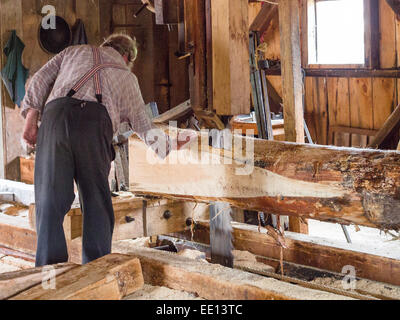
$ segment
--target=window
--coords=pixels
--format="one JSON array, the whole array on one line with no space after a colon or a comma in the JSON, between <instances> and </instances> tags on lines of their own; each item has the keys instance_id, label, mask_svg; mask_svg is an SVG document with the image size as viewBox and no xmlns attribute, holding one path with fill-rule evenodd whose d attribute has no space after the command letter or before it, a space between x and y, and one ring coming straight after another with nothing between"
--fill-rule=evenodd
<instances>
[{"instance_id":1,"label":"window","mask_svg":"<svg viewBox=\"0 0 400 320\"><path fill-rule=\"evenodd\" d=\"M308 65L314 65L347 66L351 65L358 66L364 66L368 60L366 53L367 44L365 16L367 2L364 0L308 0L307 12L308 22Z\"/></svg>"}]
</instances>

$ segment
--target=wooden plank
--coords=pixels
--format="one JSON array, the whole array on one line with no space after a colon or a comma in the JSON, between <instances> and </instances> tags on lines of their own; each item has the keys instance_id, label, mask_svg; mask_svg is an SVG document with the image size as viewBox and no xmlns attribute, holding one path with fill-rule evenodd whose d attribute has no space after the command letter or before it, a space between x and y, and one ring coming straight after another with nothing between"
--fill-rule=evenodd
<instances>
[{"instance_id":1,"label":"wooden plank","mask_svg":"<svg viewBox=\"0 0 400 320\"><path fill-rule=\"evenodd\" d=\"M354 245L344 244L338 244L336 247L332 244L324 244L323 239L286 232L284 239L286 247L283 251L283 257L284 261L313 267L334 272L341 273L344 266L351 265L355 267L357 277L363 278L395 285L400 285L400 279L396 276L400 271L400 260L358 251ZM265 229L258 233L258 226L252 226L239 223L233 223L233 245L236 250L245 250L257 255L280 260L280 253L281 247L274 238L267 234ZM209 223L206 221L196 221L193 241L202 243L209 244ZM189 231L175 236L184 239L191 240L191 235Z\"/></svg>"},{"instance_id":2,"label":"wooden plank","mask_svg":"<svg viewBox=\"0 0 400 320\"><path fill-rule=\"evenodd\" d=\"M36 233L30 229L28 222L24 223L24 221L16 217L0 216L0 245L6 247L19 251L30 254L35 255L36 251Z\"/></svg>"},{"instance_id":3,"label":"wooden plank","mask_svg":"<svg viewBox=\"0 0 400 320\"><path fill-rule=\"evenodd\" d=\"M395 108L397 104L396 99L396 81L392 79L375 78L371 81L373 81L373 109L374 125L374 129L378 130L382 128L385 122L390 116Z\"/></svg>"},{"instance_id":4,"label":"wooden plank","mask_svg":"<svg viewBox=\"0 0 400 320\"><path fill-rule=\"evenodd\" d=\"M224 201L242 209L255 210L276 214L363 225L375 227L396 229L400 227L400 218L399 214L400 202L397 195L397 188L400 184L399 153L374 150L365 150L286 143L254 139L247 137L235 136L233 156L225 150L215 149L208 146L208 133L201 133L201 137L186 150L174 151L162 161L138 139L130 139L130 186L131 192L195 201ZM254 153L247 150L254 142ZM168 132L173 137L174 132Z\"/></svg>"},{"instance_id":5,"label":"wooden plank","mask_svg":"<svg viewBox=\"0 0 400 320\"><path fill-rule=\"evenodd\" d=\"M386 1L379 1L379 11L380 19L379 23L380 41L379 45L380 51L380 68L395 68L396 66L397 53L396 46L396 23L395 16L393 12L389 6Z\"/></svg>"},{"instance_id":6,"label":"wooden plank","mask_svg":"<svg viewBox=\"0 0 400 320\"><path fill-rule=\"evenodd\" d=\"M160 123L164 123L168 124L169 121L176 121L185 116L189 115L192 111L190 100L188 100L164 113L153 119L153 123L160 124Z\"/></svg>"},{"instance_id":7,"label":"wooden plank","mask_svg":"<svg viewBox=\"0 0 400 320\"><path fill-rule=\"evenodd\" d=\"M327 78L332 77L336 78L338 77L361 78L400 78L400 72L398 69L388 70L383 70L377 69L373 70L365 69L324 69L315 69L305 68L304 70L307 77L318 77ZM264 69L267 76L280 76L282 71L278 68L274 69Z\"/></svg>"},{"instance_id":8,"label":"wooden plank","mask_svg":"<svg viewBox=\"0 0 400 320\"><path fill-rule=\"evenodd\" d=\"M283 95L285 127L285 132L287 141L296 142L304 142L304 114L302 94L301 54L300 47L299 20L299 5L298 1L286 0L279 1L279 17L281 41L281 59L282 67Z\"/></svg>"},{"instance_id":9,"label":"wooden plank","mask_svg":"<svg viewBox=\"0 0 400 320\"><path fill-rule=\"evenodd\" d=\"M304 122L303 82L301 68L301 54L299 24L299 1L281 0L279 3L279 19L281 46L281 62L282 66L283 98L285 126L285 137L287 141L303 143L305 142ZM290 217L290 230L297 232L307 233L308 229L307 224L295 217Z\"/></svg>"},{"instance_id":10,"label":"wooden plank","mask_svg":"<svg viewBox=\"0 0 400 320\"><path fill-rule=\"evenodd\" d=\"M38 268L30 269L8 273L0 274L0 300L8 299L15 295L16 295L39 284L41 284L44 278L44 272L48 272L43 266ZM73 264L66 263L52 266L52 270L55 276L59 275L77 267L77 265Z\"/></svg>"},{"instance_id":11,"label":"wooden plank","mask_svg":"<svg viewBox=\"0 0 400 320\"><path fill-rule=\"evenodd\" d=\"M34 184L34 174L35 160L33 159L28 159L24 157L19 157L20 167L20 176L21 182L28 184Z\"/></svg>"},{"instance_id":12,"label":"wooden plank","mask_svg":"<svg viewBox=\"0 0 400 320\"><path fill-rule=\"evenodd\" d=\"M246 114L250 113L250 77L249 54L248 21L248 0L243 0L231 1L229 0L211 1L212 27L212 46L213 50L212 54L213 78L213 105L218 115L233 115Z\"/></svg>"},{"instance_id":13,"label":"wooden plank","mask_svg":"<svg viewBox=\"0 0 400 320\"><path fill-rule=\"evenodd\" d=\"M278 6L273 4L265 3L262 7L260 11L250 26L250 31L255 31L260 33L260 35L263 35L267 30L270 25L272 18L276 15L278 15Z\"/></svg>"},{"instance_id":14,"label":"wooden plank","mask_svg":"<svg viewBox=\"0 0 400 320\"><path fill-rule=\"evenodd\" d=\"M348 128L350 125L350 109L349 86L349 80L345 78L328 78L327 81L328 103L329 125L329 131L333 133L333 127L343 126ZM339 132L338 133L336 129L336 133L333 138L335 140L328 139L327 144L333 144L339 146L350 147L350 134L346 132L346 133Z\"/></svg>"},{"instance_id":15,"label":"wooden plank","mask_svg":"<svg viewBox=\"0 0 400 320\"><path fill-rule=\"evenodd\" d=\"M350 89L350 96L351 118L351 127L370 129L374 129L373 118L373 105L372 98L373 100L372 87L372 79L364 78L366 79L360 78L356 79L349 79ZM363 137L352 135L352 147L367 147L367 139Z\"/></svg>"},{"instance_id":16,"label":"wooden plank","mask_svg":"<svg viewBox=\"0 0 400 320\"><path fill-rule=\"evenodd\" d=\"M180 201L156 200L148 201L146 212L147 228L146 226L147 234L146 236L143 231L143 198L113 198L113 204L115 219L115 223L113 235L113 241L129 239L166 234L183 230L187 227L187 219L192 218L207 218L209 213L207 205ZM72 240L82 236L83 232L82 226L83 220L81 209L77 207L71 209L66 216L63 224L65 235L67 240ZM35 205L30 205L30 223L32 230L35 230L35 214L34 216ZM169 214L165 214L168 210Z\"/></svg>"},{"instance_id":17,"label":"wooden plank","mask_svg":"<svg viewBox=\"0 0 400 320\"><path fill-rule=\"evenodd\" d=\"M102 40L100 36L101 31L100 28L100 4L99 0L92 0L90 1L75 1L75 9L77 18L82 19L85 24L85 28L87 33L89 44L96 45L101 44Z\"/></svg>"},{"instance_id":18,"label":"wooden plank","mask_svg":"<svg viewBox=\"0 0 400 320\"><path fill-rule=\"evenodd\" d=\"M204 27L206 24L206 11L205 0L184 0L185 33L186 52L191 53L189 69L189 80L191 104L194 109L206 109L209 107L207 103L207 67L206 54L207 50L206 41L206 28Z\"/></svg>"},{"instance_id":19,"label":"wooden plank","mask_svg":"<svg viewBox=\"0 0 400 320\"><path fill-rule=\"evenodd\" d=\"M216 264L210 264L169 253L147 248L136 248L124 243L116 243L113 248L116 252L127 253L131 254L139 258L142 265L145 282L154 286L161 286L196 294L196 296L209 300L284 300L309 299L343 299L343 297L319 291L304 288L270 278L264 277L234 269L227 268Z\"/></svg>"},{"instance_id":20,"label":"wooden plank","mask_svg":"<svg viewBox=\"0 0 400 320\"><path fill-rule=\"evenodd\" d=\"M143 276L141 266L139 259L131 256L118 254L111 254L82 266L77 267L56 277L56 290L50 290L43 288L40 284L13 297L9 300L119 300L128 295L140 289L144 284Z\"/></svg>"}]
</instances>

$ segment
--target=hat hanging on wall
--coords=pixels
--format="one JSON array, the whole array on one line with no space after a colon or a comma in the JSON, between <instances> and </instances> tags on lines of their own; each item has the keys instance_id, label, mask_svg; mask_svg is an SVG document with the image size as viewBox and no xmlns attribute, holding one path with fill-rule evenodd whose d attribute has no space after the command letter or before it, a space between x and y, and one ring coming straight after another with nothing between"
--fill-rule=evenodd
<instances>
[{"instance_id":1,"label":"hat hanging on wall","mask_svg":"<svg viewBox=\"0 0 400 320\"><path fill-rule=\"evenodd\" d=\"M42 49L47 52L51 54L57 54L59 53L70 45L72 40L72 34L71 29L69 25L62 17L56 16L56 29L44 29L40 24L39 31L39 42Z\"/></svg>"}]
</instances>

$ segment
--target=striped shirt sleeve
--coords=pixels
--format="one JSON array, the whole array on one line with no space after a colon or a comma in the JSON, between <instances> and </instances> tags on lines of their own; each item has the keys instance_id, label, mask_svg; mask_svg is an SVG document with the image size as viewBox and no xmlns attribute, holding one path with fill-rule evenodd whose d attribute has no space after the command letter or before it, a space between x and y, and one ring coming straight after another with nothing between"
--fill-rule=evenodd
<instances>
[{"instance_id":1,"label":"striped shirt sleeve","mask_svg":"<svg viewBox=\"0 0 400 320\"><path fill-rule=\"evenodd\" d=\"M25 119L29 109L34 109L39 111L40 115L42 114L44 106L56 80L65 54L65 50L60 53L54 57L47 63L32 77L30 81L24 98L22 102L21 114Z\"/></svg>"}]
</instances>

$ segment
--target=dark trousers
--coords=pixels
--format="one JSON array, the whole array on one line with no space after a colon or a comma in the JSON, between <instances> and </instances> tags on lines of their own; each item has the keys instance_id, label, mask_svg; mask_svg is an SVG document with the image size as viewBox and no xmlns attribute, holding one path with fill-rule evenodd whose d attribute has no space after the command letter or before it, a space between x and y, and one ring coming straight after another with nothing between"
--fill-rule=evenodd
<instances>
[{"instance_id":1,"label":"dark trousers","mask_svg":"<svg viewBox=\"0 0 400 320\"><path fill-rule=\"evenodd\" d=\"M46 105L38 135L35 168L35 189L37 241L36 266L60 263L68 261L68 255L63 226L64 217L70 209L75 197L73 181L77 183L83 217L82 260L84 264L110 253L114 223L114 216L108 179L111 163L115 157L112 141L113 133L111 120L105 107L99 103L87 102L67 97L55 100Z\"/></svg>"}]
</instances>

